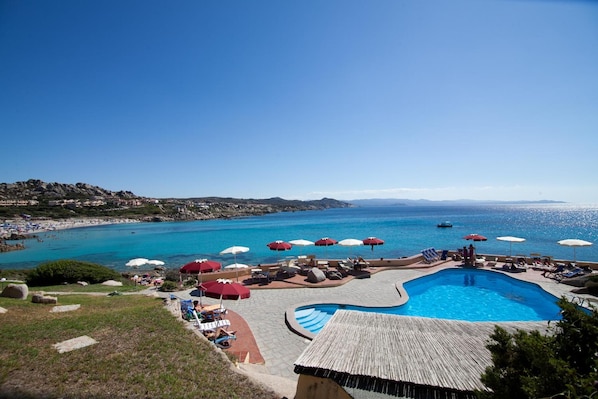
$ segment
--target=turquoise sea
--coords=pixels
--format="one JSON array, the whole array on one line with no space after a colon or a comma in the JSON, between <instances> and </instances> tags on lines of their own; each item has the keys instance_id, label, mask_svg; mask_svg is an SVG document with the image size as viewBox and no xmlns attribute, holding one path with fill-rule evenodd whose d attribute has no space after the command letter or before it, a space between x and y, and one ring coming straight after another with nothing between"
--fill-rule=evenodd
<instances>
[{"instance_id":1,"label":"turquoise sea","mask_svg":"<svg viewBox=\"0 0 598 399\"><path fill-rule=\"evenodd\" d=\"M577 260L598 262L598 205L535 204L531 205L416 206L364 207L274 214L236 219L203 221L123 224L72 229L39 234L41 241L27 240L25 250L0 254L0 268L32 268L45 261L60 259L77 259L96 262L124 272L128 260L138 257L163 260L168 268L177 268L197 258L206 258L219 261L226 265L235 261L232 255L218 255L221 250L234 245L250 247L250 252L237 255L236 262L252 265L275 262L288 256L314 254L323 258L345 258L349 256L362 256L366 258L394 258L414 255L429 247L452 250L471 244L462 237L473 232L486 236L488 241L475 243L479 253L503 255L509 254L509 243L496 240L497 236L515 236L525 238L525 242L512 244L512 255L536 253L552 256L557 259L573 259L575 249L558 245L557 240L576 238L597 243L588 247L580 247L575 250ZM266 245L275 240L305 239L315 241L325 236L340 240L347 238L363 239L374 235L386 241L384 245L373 247L295 247L289 251L279 252L269 250ZM437 223L448 220L453 223L453 228L436 228Z\"/></svg>"}]
</instances>

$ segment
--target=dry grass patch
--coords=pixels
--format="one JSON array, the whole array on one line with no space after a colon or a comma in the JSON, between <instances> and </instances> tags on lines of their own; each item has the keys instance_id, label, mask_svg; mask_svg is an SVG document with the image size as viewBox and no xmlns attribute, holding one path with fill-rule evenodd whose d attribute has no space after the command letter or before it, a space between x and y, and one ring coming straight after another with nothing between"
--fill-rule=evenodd
<instances>
[{"instance_id":1,"label":"dry grass patch","mask_svg":"<svg viewBox=\"0 0 598 399\"><path fill-rule=\"evenodd\" d=\"M58 298L61 305L80 303L82 308L71 312L51 313L51 306L0 298L0 305L9 311L0 316L2 327L0 331L0 398L18 397L25 398L255 398L276 398L277 396L231 370L230 365L213 345L201 339L174 318L163 306L161 300L138 295L97 297L82 295L68 295ZM52 346L57 342L85 335L99 342L94 345L61 354Z\"/></svg>"}]
</instances>

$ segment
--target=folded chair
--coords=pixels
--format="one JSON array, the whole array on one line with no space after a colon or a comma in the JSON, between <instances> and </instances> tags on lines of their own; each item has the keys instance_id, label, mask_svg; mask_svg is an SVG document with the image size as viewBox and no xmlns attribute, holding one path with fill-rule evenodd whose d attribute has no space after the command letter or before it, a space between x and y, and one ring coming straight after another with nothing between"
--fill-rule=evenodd
<instances>
[{"instance_id":1,"label":"folded chair","mask_svg":"<svg viewBox=\"0 0 598 399\"><path fill-rule=\"evenodd\" d=\"M424 258L424 262L427 263L432 263L438 260L439 256L437 252L434 248L428 248L421 251L421 252Z\"/></svg>"}]
</instances>

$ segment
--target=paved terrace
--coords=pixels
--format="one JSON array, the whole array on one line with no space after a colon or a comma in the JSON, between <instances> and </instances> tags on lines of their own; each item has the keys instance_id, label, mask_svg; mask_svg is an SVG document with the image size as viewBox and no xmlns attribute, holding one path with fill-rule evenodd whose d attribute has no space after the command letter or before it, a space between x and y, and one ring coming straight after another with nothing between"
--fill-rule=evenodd
<instances>
[{"instance_id":1,"label":"paved terrace","mask_svg":"<svg viewBox=\"0 0 598 399\"><path fill-rule=\"evenodd\" d=\"M264 366L244 365L240 367L268 384L268 378L273 378L277 381L269 386L288 384L285 388L277 390L293 397L294 392L289 391L295 386L298 376L294 371L294 363L311 341L292 332L285 323L285 311L294 306L312 302L353 303L368 306L392 306L400 302L396 287L397 283L406 281L444 268L460 266L461 262L448 261L430 266L419 263L407 267L388 269L383 268L371 269L371 278L350 280L337 286L330 286L332 282L327 280L327 286L321 283L305 286L289 283L279 283L252 289L251 298L238 301L225 301L224 306L242 316L250 327L265 362ZM547 291L558 297L571 294L573 287L542 276L540 271L530 270L522 273L506 273L514 278L537 283ZM185 299L195 298L190 295L192 290L177 293L178 297ZM203 302L207 304L219 303L217 299L203 298Z\"/></svg>"}]
</instances>

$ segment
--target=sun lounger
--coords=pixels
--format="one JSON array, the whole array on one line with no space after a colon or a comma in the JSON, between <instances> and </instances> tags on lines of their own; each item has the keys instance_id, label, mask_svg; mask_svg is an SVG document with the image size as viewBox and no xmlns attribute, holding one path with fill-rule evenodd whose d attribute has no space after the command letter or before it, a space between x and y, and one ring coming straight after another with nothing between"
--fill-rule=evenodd
<instances>
[{"instance_id":1,"label":"sun lounger","mask_svg":"<svg viewBox=\"0 0 598 399\"><path fill-rule=\"evenodd\" d=\"M196 326L199 330L203 332L204 331L217 330L218 328L222 328L227 327L231 325L230 320L225 319L202 323L197 315L197 312L193 311L193 313L195 317L196 322Z\"/></svg>"},{"instance_id":2,"label":"sun lounger","mask_svg":"<svg viewBox=\"0 0 598 399\"><path fill-rule=\"evenodd\" d=\"M561 278L558 280L565 278L571 278L580 276L586 274L586 272L581 268L577 267L573 269L565 272L560 273L559 277Z\"/></svg>"},{"instance_id":3,"label":"sun lounger","mask_svg":"<svg viewBox=\"0 0 598 399\"><path fill-rule=\"evenodd\" d=\"M439 256L437 252L434 248L428 248L421 251L421 252L424 258L424 262L427 263L432 263L438 260Z\"/></svg>"},{"instance_id":4,"label":"sun lounger","mask_svg":"<svg viewBox=\"0 0 598 399\"><path fill-rule=\"evenodd\" d=\"M553 279L557 279L561 278L562 273L565 271L565 265L563 264L557 264L555 268L548 270L545 271L541 274L545 277Z\"/></svg>"}]
</instances>

